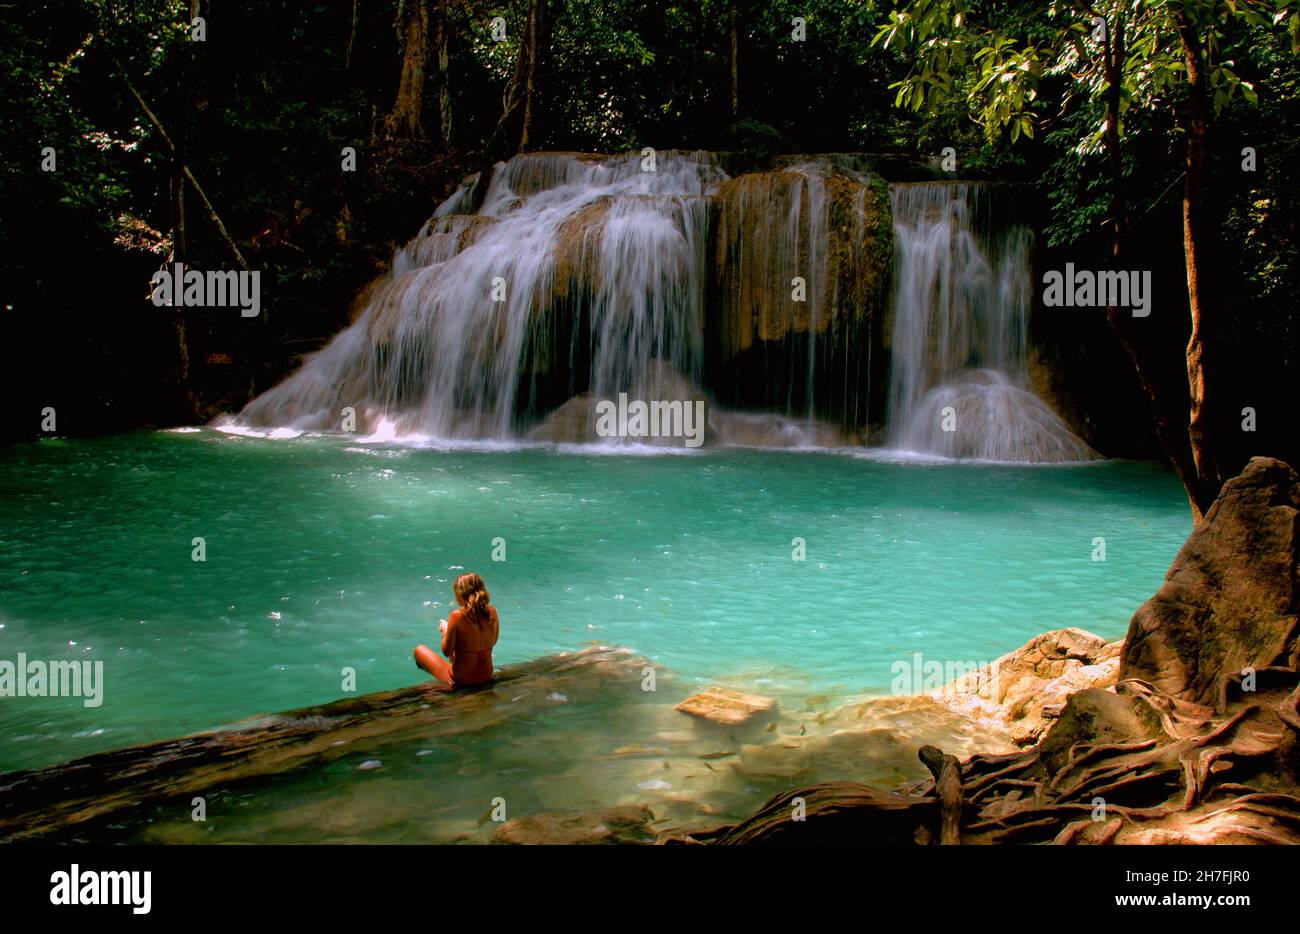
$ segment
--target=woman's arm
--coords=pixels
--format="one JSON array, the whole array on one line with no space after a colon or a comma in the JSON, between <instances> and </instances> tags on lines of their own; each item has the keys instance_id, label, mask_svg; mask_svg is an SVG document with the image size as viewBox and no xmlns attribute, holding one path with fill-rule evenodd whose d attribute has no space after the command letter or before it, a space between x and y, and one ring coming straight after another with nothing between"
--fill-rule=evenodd
<instances>
[{"instance_id":1,"label":"woman's arm","mask_svg":"<svg viewBox=\"0 0 1300 934\"><path fill-rule=\"evenodd\" d=\"M441 647L442 654L446 657L450 659L455 647L455 640L456 625L459 621L460 617L459 611L454 611L448 616L447 626L442 638Z\"/></svg>"}]
</instances>

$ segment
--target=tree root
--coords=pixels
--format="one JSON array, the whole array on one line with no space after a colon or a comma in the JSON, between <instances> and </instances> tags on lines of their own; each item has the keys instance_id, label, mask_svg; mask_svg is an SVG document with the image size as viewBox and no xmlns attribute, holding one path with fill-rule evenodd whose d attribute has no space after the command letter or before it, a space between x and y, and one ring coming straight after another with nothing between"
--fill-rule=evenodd
<instances>
[{"instance_id":1,"label":"tree root","mask_svg":"<svg viewBox=\"0 0 1300 934\"><path fill-rule=\"evenodd\" d=\"M1154 842L1169 843L1237 842L1300 843L1300 766L1291 752L1300 735L1300 673L1291 668L1258 669L1254 690L1245 690L1243 677L1232 678L1217 709L1177 699L1140 680L1121 681L1115 693L1130 702L1138 720L1110 725L1105 703L1074 725L1083 738L1066 748L1059 740L1048 755L1048 736L1036 748L1004 756L977 755L963 763L931 745L918 752L934 779L917 787L918 794L898 795L846 783L816 786L776 796L751 817L737 825L675 837L665 842L760 843L851 841L877 843L963 843L1042 842L1062 845ZM806 821L791 821L791 803L802 796L807 802ZM1117 742L1135 723L1142 723L1148 735Z\"/></svg>"}]
</instances>

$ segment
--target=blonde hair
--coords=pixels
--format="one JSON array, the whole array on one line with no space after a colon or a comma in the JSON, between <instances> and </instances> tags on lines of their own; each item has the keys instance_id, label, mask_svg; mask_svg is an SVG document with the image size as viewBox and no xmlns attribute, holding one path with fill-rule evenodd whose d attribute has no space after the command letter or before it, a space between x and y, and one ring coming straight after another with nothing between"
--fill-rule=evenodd
<instances>
[{"instance_id":1,"label":"blonde hair","mask_svg":"<svg viewBox=\"0 0 1300 934\"><path fill-rule=\"evenodd\" d=\"M490 597L483 579L477 573L465 573L456 578L453 585L453 590L457 600L464 603L463 617L478 627L490 622Z\"/></svg>"}]
</instances>

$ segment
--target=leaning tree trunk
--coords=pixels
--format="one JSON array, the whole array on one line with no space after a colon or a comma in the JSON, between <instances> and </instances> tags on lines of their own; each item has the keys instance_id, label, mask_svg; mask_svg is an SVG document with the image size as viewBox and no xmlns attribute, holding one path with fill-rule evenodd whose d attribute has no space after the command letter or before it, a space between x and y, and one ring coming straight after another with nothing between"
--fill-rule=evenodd
<instances>
[{"instance_id":1,"label":"leaning tree trunk","mask_svg":"<svg viewBox=\"0 0 1300 934\"><path fill-rule=\"evenodd\" d=\"M422 139L425 135L424 119L424 93L431 50L430 35L430 0L400 0L397 13L396 26L402 54L402 65L398 89L393 107L385 121L385 133L393 138Z\"/></svg>"},{"instance_id":2,"label":"leaning tree trunk","mask_svg":"<svg viewBox=\"0 0 1300 934\"><path fill-rule=\"evenodd\" d=\"M503 112L491 139L488 150L493 159L502 160L529 149L539 139L541 76L549 45L550 25L549 0L532 0L524 33L521 38L513 73L506 91Z\"/></svg>"},{"instance_id":3,"label":"leaning tree trunk","mask_svg":"<svg viewBox=\"0 0 1300 934\"><path fill-rule=\"evenodd\" d=\"M1171 420L1177 413L1171 412L1168 393L1150 362L1145 360L1131 328L1132 319L1125 317L1117 304L1107 306L1107 319L1115 335L1130 358L1142 389L1151 407L1155 433L1158 441L1188 493L1194 516L1199 520L1204 510L1194 492L1197 486L1195 465L1187 437L1181 430L1173 431ZM1104 138L1110 172L1111 196L1112 260L1115 269L1119 270L1128 234L1128 205L1122 163L1122 152L1120 131L1123 69L1126 62L1125 21L1121 12L1116 14L1114 25L1106 21L1102 49L1107 88L1106 97L1107 120ZM1181 391L1175 394L1181 408Z\"/></svg>"},{"instance_id":4,"label":"leaning tree trunk","mask_svg":"<svg viewBox=\"0 0 1300 934\"><path fill-rule=\"evenodd\" d=\"M207 213L240 269L249 271L250 267L204 190L191 170L181 157L177 147L157 116L131 81L120 63L115 59L114 64L127 87L147 118L171 153L180 172L198 196Z\"/></svg>"},{"instance_id":5,"label":"leaning tree trunk","mask_svg":"<svg viewBox=\"0 0 1300 934\"><path fill-rule=\"evenodd\" d=\"M1186 118L1186 167L1183 208L1184 248L1191 331L1186 353L1190 404L1189 437L1195 470L1194 485L1189 490L1196 519L1200 520L1222 487L1223 478L1212 447L1213 414L1206 384L1207 362L1212 363L1206 352L1206 333L1202 307L1206 284L1201 261L1203 254L1209 106L1204 73L1204 53L1200 37L1191 21L1184 14L1180 17L1179 28L1188 80L1188 94Z\"/></svg>"}]
</instances>

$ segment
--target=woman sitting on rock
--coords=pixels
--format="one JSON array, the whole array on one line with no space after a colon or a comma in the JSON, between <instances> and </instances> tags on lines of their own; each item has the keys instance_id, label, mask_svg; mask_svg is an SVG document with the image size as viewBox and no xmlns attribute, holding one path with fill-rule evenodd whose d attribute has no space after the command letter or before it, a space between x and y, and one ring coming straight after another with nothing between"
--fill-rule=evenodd
<instances>
[{"instance_id":1,"label":"woman sitting on rock","mask_svg":"<svg viewBox=\"0 0 1300 934\"><path fill-rule=\"evenodd\" d=\"M457 576L452 589L460 607L439 623L442 653L451 662L445 661L424 644L414 649L414 658L419 667L452 688L482 684L492 680L494 673L492 650L499 637L499 620L497 612L490 604L490 598L483 579L476 573L468 573Z\"/></svg>"}]
</instances>

